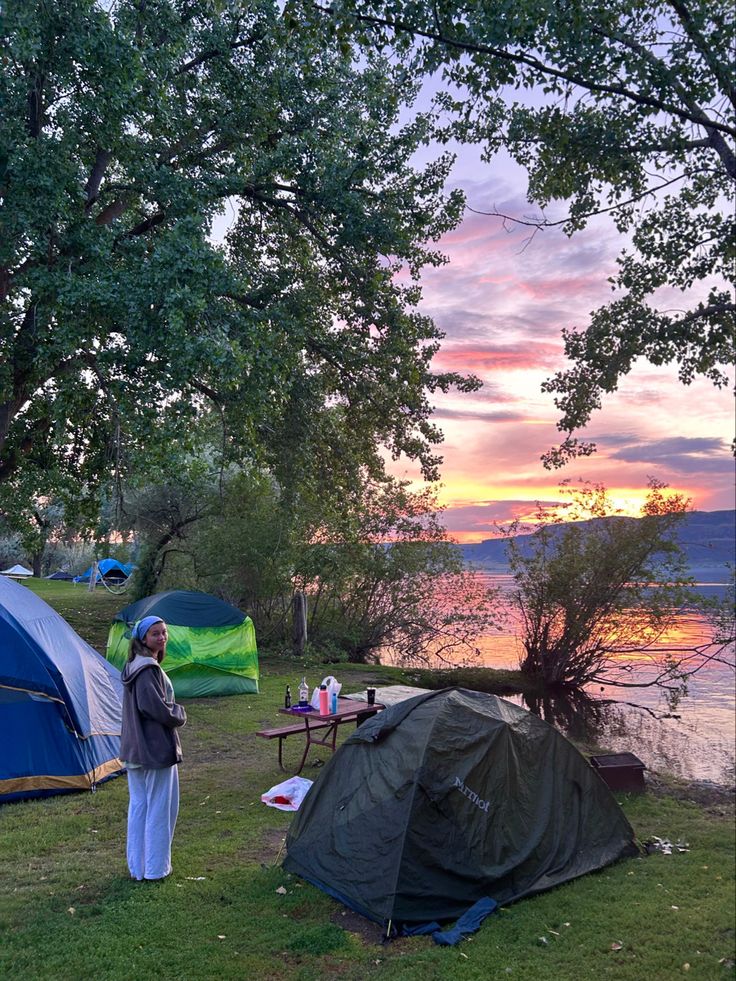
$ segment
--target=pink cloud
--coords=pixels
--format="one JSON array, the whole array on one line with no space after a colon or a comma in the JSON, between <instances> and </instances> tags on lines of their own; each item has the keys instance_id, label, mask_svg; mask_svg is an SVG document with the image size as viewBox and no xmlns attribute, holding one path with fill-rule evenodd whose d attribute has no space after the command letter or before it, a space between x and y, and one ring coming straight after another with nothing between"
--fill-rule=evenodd
<instances>
[{"instance_id":1,"label":"pink cloud","mask_svg":"<svg viewBox=\"0 0 736 981\"><path fill-rule=\"evenodd\" d=\"M446 250L455 253L460 253L470 244L477 246L481 243L487 246L491 246L495 243L497 251L506 251L509 243L509 235L500 219L493 217L477 215L467 211L463 222L453 230L445 234L440 241L441 247Z\"/></svg>"},{"instance_id":2,"label":"pink cloud","mask_svg":"<svg viewBox=\"0 0 736 981\"><path fill-rule=\"evenodd\" d=\"M538 503L543 508L553 509L559 506L559 500L552 499L540 502L525 500L510 499L482 502L468 505L448 506L443 513L443 524L450 533L460 533L464 538L473 537L476 541L479 537L492 538L499 537L504 526L516 520L527 521L536 513Z\"/></svg>"},{"instance_id":3,"label":"pink cloud","mask_svg":"<svg viewBox=\"0 0 736 981\"><path fill-rule=\"evenodd\" d=\"M491 372L509 370L550 369L558 364L562 351L562 343L556 344L537 343L524 341L513 344L479 347L457 347L451 346L441 349L434 359L436 365L449 370L458 370L476 372L486 371Z\"/></svg>"},{"instance_id":4,"label":"pink cloud","mask_svg":"<svg viewBox=\"0 0 736 981\"><path fill-rule=\"evenodd\" d=\"M544 299L552 297L559 300L567 298L578 299L585 295L596 296L600 291L600 274L584 276L557 278L543 278L518 283L518 290L536 299Z\"/></svg>"}]
</instances>

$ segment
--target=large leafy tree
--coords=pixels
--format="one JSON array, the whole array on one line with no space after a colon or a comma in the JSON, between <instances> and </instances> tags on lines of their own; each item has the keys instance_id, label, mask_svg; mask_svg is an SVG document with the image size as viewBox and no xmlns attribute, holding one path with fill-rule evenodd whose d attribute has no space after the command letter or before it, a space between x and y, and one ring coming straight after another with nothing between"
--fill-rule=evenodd
<instances>
[{"instance_id":1,"label":"large leafy tree","mask_svg":"<svg viewBox=\"0 0 736 981\"><path fill-rule=\"evenodd\" d=\"M442 197L447 160L415 172L409 159L429 133L424 117L398 126L402 102L414 93L403 71L374 56L360 58L318 30L286 30L277 3L266 0L226 3L215 0L57 0L7 0L0 11L0 484L11 504L21 475L25 486L62 487L69 498L94 488L99 479L165 463L172 440L184 445L195 415L215 410L224 455L250 456L286 470L294 444L306 470L329 434L327 407L340 409L365 462L380 472L379 444L419 459L429 477L436 475L438 431L429 421L431 391L475 383L428 368L440 336L433 324L415 312L416 278L423 264L443 261L428 245L459 219L458 199ZM214 224L223 217L232 219L224 242Z\"/></svg>"},{"instance_id":2,"label":"large leafy tree","mask_svg":"<svg viewBox=\"0 0 736 981\"><path fill-rule=\"evenodd\" d=\"M547 456L553 466L593 449L573 436L640 357L658 365L674 363L686 385L698 374L724 386L734 352L734 185L736 177L733 53L736 42L736 20L727 0L648 0L635 4L620 0L472 0L462 3L457 0L342 0L316 5L310 0L301 8L342 36L356 38L367 47L390 48L415 75L440 77L447 84L438 101L452 120L443 133L483 146L488 160L502 147L528 171L528 198L543 210L538 218L507 216L541 230L557 223L570 235L585 226L591 216L607 212L628 241L613 282L615 293L611 302L594 311L586 328L565 330L566 353L573 364L545 383L561 412L562 445ZM555 201L564 217L545 211Z\"/></svg>"}]
</instances>

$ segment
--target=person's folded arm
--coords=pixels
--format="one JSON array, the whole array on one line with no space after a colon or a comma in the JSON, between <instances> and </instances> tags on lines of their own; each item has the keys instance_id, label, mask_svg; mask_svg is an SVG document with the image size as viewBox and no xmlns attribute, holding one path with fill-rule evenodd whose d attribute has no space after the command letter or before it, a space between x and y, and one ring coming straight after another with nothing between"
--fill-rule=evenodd
<instances>
[{"instance_id":1,"label":"person's folded arm","mask_svg":"<svg viewBox=\"0 0 736 981\"><path fill-rule=\"evenodd\" d=\"M170 728L182 727L186 722L186 713L183 707L176 703L170 704L166 702L164 682L159 671L154 668L148 668L141 672L136 683L136 691L138 708L142 715Z\"/></svg>"}]
</instances>

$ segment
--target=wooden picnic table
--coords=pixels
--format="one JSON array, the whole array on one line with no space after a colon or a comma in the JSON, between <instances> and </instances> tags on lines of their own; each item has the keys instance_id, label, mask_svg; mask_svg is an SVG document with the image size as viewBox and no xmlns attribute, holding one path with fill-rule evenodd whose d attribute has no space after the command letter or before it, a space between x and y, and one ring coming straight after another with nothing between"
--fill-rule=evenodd
<instances>
[{"instance_id":1,"label":"wooden picnic table","mask_svg":"<svg viewBox=\"0 0 736 981\"><path fill-rule=\"evenodd\" d=\"M303 735L305 739L304 751L295 775L299 774L304 766L311 746L323 746L335 752L338 728L345 723L355 722L357 727L366 719L378 713L384 706L379 703L371 704L365 701L338 697L337 712L321 716L317 710L307 711L298 711L293 708L280 708L279 713L288 716L295 721L291 724L276 728L263 730L256 733L260 737L268 739L278 738L278 761L281 769L285 770L282 758L283 741L291 735Z\"/></svg>"}]
</instances>

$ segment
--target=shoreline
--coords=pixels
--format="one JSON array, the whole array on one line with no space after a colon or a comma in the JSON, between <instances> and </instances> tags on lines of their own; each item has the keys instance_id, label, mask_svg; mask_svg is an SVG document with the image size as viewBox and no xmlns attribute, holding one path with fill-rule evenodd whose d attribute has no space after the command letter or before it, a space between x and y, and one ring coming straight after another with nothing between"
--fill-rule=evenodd
<instances>
[{"instance_id":1,"label":"shoreline","mask_svg":"<svg viewBox=\"0 0 736 981\"><path fill-rule=\"evenodd\" d=\"M292 661L290 657L271 656L263 655L263 662L278 663L282 669L291 663L312 671L337 674L350 685L407 685L435 690L446 687L461 687L505 697L523 695L533 699L541 699L545 693L518 670L510 669L447 667L435 669L411 667L406 668L383 664L367 665L349 663L329 664L316 658L309 661ZM683 777L665 768L647 766L644 777L648 788L657 796L672 796L706 806L733 805L736 794L736 781L725 782L701 777ZM596 740L576 738L568 732L562 732L586 757L620 751Z\"/></svg>"}]
</instances>

